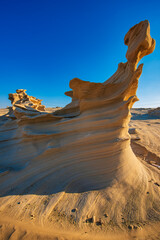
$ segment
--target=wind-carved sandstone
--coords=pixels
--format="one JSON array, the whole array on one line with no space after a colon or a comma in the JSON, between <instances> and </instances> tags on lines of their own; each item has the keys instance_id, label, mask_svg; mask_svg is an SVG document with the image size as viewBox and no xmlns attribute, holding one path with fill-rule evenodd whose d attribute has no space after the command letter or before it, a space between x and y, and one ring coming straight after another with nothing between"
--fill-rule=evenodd
<instances>
[{"instance_id":1,"label":"wind-carved sandstone","mask_svg":"<svg viewBox=\"0 0 160 240\"><path fill-rule=\"evenodd\" d=\"M2 195L15 194L36 194L36 198L40 195L49 194L53 194L45 214L45 222L47 222L53 207L54 206L70 216L70 209L78 207L80 209L77 214L77 221L81 222L88 212L91 215L103 215L106 210L115 223L120 224L119 217L122 213L126 219L140 221L145 221L148 217L148 213L152 204L152 213L159 215L157 205L158 194L151 185L147 185L152 175L156 178L156 174L136 157L133 152L130 145L130 136L128 132L128 125L131 116L130 110L135 101L137 101L136 91L138 86L138 80L142 72L143 64L137 65L141 58L148 54L152 53L155 47L155 40L150 37L150 23L146 20L132 27L126 35L124 41L128 48L126 55L127 63L120 63L116 72L108 80L103 83L96 83L85 81L75 78L70 81L70 87L72 91L66 92L66 95L72 98L72 102L60 110L54 112L34 115L27 114L22 116L15 113L17 117L18 121L10 120L9 124L14 126L12 133L4 143L0 158L4 168L8 172L3 177L3 184L0 177L0 188ZM155 204L153 205L153 199L145 197L144 193L151 190L154 195ZM17 107L18 101L17 96L10 95L13 105ZM6 123L2 126L5 130L9 125ZM139 201L144 207L143 209L139 208ZM34 100L30 98L33 109ZM25 95L25 92L20 92L19 94ZM41 208L37 200L37 207ZM42 106L38 105L37 109ZM132 209L136 209L133 213Z\"/></svg>"},{"instance_id":2,"label":"wind-carved sandstone","mask_svg":"<svg viewBox=\"0 0 160 240\"><path fill-rule=\"evenodd\" d=\"M45 111L45 106L41 104L42 100L38 99L35 97L27 95L26 90L21 89L17 89L15 94L10 93L9 96L9 100L11 100L12 106L12 110L14 111L14 115L18 118L22 118L21 117L26 115L33 116L37 115L41 111Z\"/></svg>"}]
</instances>

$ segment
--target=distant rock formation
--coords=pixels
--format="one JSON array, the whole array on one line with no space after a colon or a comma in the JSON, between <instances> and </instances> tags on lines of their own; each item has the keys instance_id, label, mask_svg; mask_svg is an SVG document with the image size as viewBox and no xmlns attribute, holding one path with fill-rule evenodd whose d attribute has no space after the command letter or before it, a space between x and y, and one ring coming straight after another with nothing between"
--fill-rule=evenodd
<instances>
[{"instance_id":1,"label":"distant rock formation","mask_svg":"<svg viewBox=\"0 0 160 240\"><path fill-rule=\"evenodd\" d=\"M13 110L14 114L17 118L20 118L24 116L25 115L34 116L38 114L42 111L45 111L45 106L41 104L41 101L43 100L38 99L35 97L27 95L26 90L21 89L17 89L16 92L17 93L10 93L9 96L9 101L10 99L13 106L11 109Z\"/></svg>"},{"instance_id":2,"label":"distant rock formation","mask_svg":"<svg viewBox=\"0 0 160 240\"><path fill-rule=\"evenodd\" d=\"M148 114L151 116L160 118L160 107L157 107L157 108L149 110L148 109Z\"/></svg>"},{"instance_id":3,"label":"distant rock formation","mask_svg":"<svg viewBox=\"0 0 160 240\"><path fill-rule=\"evenodd\" d=\"M0 156L1 166L3 166L3 175L0 179L0 191L2 196L21 195L33 194L30 203L34 202L35 204L32 210L39 217L38 221L47 224L52 214L54 208L56 205L56 210L69 216L72 209L78 208L76 220L82 224L87 216L103 216L107 213L114 224L122 226L121 216L128 222L138 222L149 221L149 218L152 214L154 220L160 218L158 203L159 198L154 185L148 183L151 178L157 179L155 171L140 161L134 154L130 145L130 136L128 132L128 125L131 116L130 110L135 101L137 101L136 91L138 86L138 80L142 72L143 64L137 65L141 58L148 54L152 53L155 47L155 40L150 37L150 24L147 20L141 22L130 29L123 40L128 47L126 55L127 63L120 63L116 72L108 80L103 83L97 83L85 81L75 78L70 81L70 87L72 91L66 92L66 95L72 98L72 102L63 108L52 113L45 113L41 114L40 110L44 110L40 100L30 97L22 90L18 90L18 92L9 96L13 104L16 120L10 119L1 126L1 130L3 134ZM41 203L43 195L49 195L46 206L42 209ZM22 209L25 209L26 199ZM146 191L151 193L149 198ZM20 212L15 211L17 216ZM3 211L7 205L3 206ZM11 129L9 133L7 129Z\"/></svg>"}]
</instances>

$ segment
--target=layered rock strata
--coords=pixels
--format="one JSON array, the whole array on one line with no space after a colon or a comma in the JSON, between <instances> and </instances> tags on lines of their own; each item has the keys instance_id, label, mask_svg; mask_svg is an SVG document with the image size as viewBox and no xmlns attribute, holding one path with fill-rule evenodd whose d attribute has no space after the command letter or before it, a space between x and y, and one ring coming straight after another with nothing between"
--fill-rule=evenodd
<instances>
[{"instance_id":1,"label":"layered rock strata","mask_svg":"<svg viewBox=\"0 0 160 240\"><path fill-rule=\"evenodd\" d=\"M11 100L12 106L10 109L10 114L8 114L13 117L13 114L11 115L12 112L14 112L14 114L16 117L17 118L21 118L24 116L33 116L41 114L39 113L45 111L45 106L40 103L43 101L35 97L27 95L26 90L22 89L18 89L17 88L16 93L10 93L8 98Z\"/></svg>"},{"instance_id":2,"label":"layered rock strata","mask_svg":"<svg viewBox=\"0 0 160 240\"><path fill-rule=\"evenodd\" d=\"M0 182L0 191L3 198L1 205L4 211L7 207L7 201L5 197L9 196L13 198L13 202L23 200L24 205L37 202L32 211L37 217L37 221L47 224L57 211L61 214L65 212L65 216L70 216L72 209L78 209L76 213L76 220L82 227L85 220L93 216L97 219L107 213L108 219L115 224L122 225L122 216L125 221L143 222L153 218L157 220L160 220L158 201L159 197L159 193L156 186L149 183L151 179L159 179L159 174L157 169L152 168L139 160L134 154L130 145L130 136L128 132L128 125L131 116L130 110L135 101L137 101L136 91L138 86L138 80L142 72L143 64L137 65L141 58L148 54L152 53L155 47L155 40L150 37L150 23L146 20L138 24L131 28L124 38L124 42L128 47L126 55L127 63L120 63L116 72L108 80L103 83L97 83L85 81L75 78L70 81L70 87L72 91L66 92L66 95L72 98L72 102L63 108L52 113L45 113L41 114L38 110L44 110L39 101L29 97L29 102L32 102L32 110L35 109L37 114L29 114L30 109L27 108L28 113L22 115L18 113L17 107L22 108L24 98L27 99L25 92L22 90L15 95L9 95L15 109L13 109L16 119L6 119L1 126L1 131L0 160L1 173ZM22 216L24 208L17 215L16 208L12 210L12 215ZM41 207L41 201L47 199L47 206ZM152 193L149 196L145 194L148 191ZM32 193L32 198L25 198Z\"/></svg>"}]
</instances>

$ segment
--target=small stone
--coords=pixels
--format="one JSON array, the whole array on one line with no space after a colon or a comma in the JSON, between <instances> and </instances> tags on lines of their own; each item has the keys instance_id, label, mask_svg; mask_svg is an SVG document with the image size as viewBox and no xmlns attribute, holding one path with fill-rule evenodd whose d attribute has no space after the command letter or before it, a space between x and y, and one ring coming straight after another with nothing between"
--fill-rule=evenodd
<instances>
[{"instance_id":1,"label":"small stone","mask_svg":"<svg viewBox=\"0 0 160 240\"><path fill-rule=\"evenodd\" d=\"M135 224L134 229L138 229L138 225L137 227Z\"/></svg>"},{"instance_id":2,"label":"small stone","mask_svg":"<svg viewBox=\"0 0 160 240\"><path fill-rule=\"evenodd\" d=\"M77 212L79 210L76 208L74 209L72 209L71 212Z\"/></svg>"},{"instance_id":3,"label":"small stone","mask_svg":"<svg viewBox=\"0 0 160 240\"><path fill-rule=\"evenodd\" d=\"M132 230L133 228L133 226L132 225L128 225L128 229Z\"/></svg>"},{"instance_id":4,"label":"small stone","mask_svg":"<svg viewBox=\"0 0 160 240\"><path fill-rule=\"evenodd\" d=\"M108 216L105 212L104 217L106 217L107 219Z\"/></svg>"},{"instance_id":5,"label":"small stone","mask_svg":"<svg viewBox=\"0 0 160 240\"><path fill-rule=\"evenodd\" d=\"M20 202L17 202L17 204L20 204Z\"/></svg>"},{"instance_id":6,"label":"small stone","mask_svg":"<svg viewBox=\"0 0 160 240\"><path fill-rule=\"evenodd\" d=\"M100 226L104 223L103 222L100 218L99 221L96 222L97 227L98 226Z\"/></svg>"},{"instance_id":7,"label":"small stone","mask_svg":"<svg viewBox=\"0 0 160 240\"><path fill-rule=\"evenodd\" d=\"M94 216L90 218L88 218L86 219L86 223L94 223L95 221L95 216Z\"/></svg>"}]
</instances>

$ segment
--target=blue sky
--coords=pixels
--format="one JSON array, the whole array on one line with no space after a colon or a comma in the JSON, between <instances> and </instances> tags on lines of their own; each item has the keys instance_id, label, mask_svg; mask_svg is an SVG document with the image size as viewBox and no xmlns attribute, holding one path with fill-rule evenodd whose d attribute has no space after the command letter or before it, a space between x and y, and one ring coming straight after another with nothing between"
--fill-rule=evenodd
<instances>
[{"instance_id":1,"label":"blue sky","mask_svg":"<svg viewBox=\"0 0 160 240\"><path fill-rule=\"evenodd\" d=\"M124 36L131 27L143 20L148 19L151 26L151 35L156 41L156 49L152 54L143 58L144 67L142 75L139 81L139 86L137 94L140 101L133 106L138 107L155 107L160 106L160 12L160 1L136 1L78 0L0 0L0 84L0 107L5 107L10 104L8 97L8 93L14 93L17 88L27 89L27 94L43 99L42 103L49 107L63 106L70 102L70 98L65 96L64 92L69 90L69 82L72 78L77 77L87 81L102 82L108 79L116 70L119 62L126 62L125 56L127 48L124 44Z\"/></svg>"}]
</instances>

